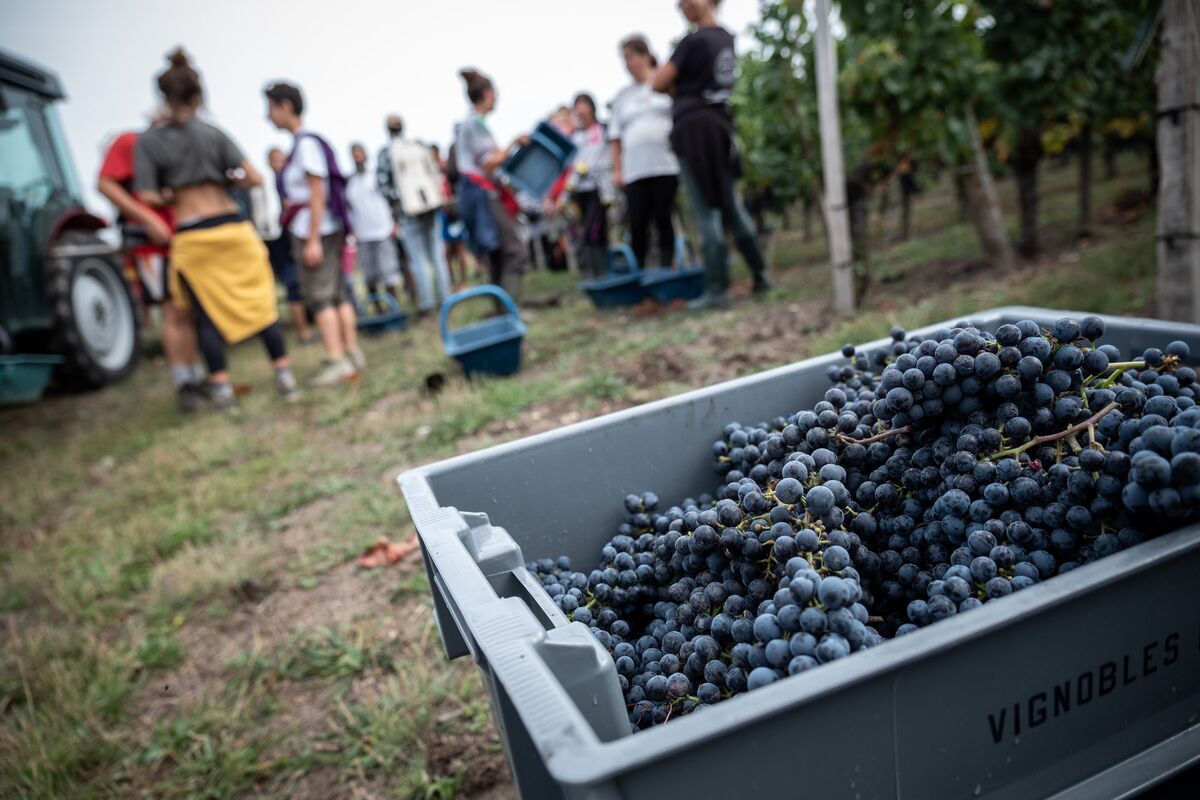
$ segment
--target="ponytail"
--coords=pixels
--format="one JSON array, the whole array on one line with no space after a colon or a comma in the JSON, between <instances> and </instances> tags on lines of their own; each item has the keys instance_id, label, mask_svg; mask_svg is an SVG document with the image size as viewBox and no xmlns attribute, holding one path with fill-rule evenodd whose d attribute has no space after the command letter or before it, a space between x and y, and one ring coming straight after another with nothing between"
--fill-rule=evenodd
<instances>
[{"instance_id":1,"label":"ponytail","mask_svg":"<svg viewBox=\"0 0 1200 800\"><path fill-rule=\"evenodd\" d=\"M488 90L494 88L491 80L480 72L472 68L467 68L460 71L460 77L465 81L467 97L473 105L481 101Z\"/></svg>"},{"instance_id":2,"label":"ponytail","mask_svg":"<svg viewBox=\"0 0 1200 800\"><path fill-rule=\"evenodd\" d=\"M166 56L170 66L157 77L157 85L167 103L173 107L189 107L197 104L202 97L203 91L198 72L194 69L182 48L177 48Z\"/></svg>"}]
</instances>

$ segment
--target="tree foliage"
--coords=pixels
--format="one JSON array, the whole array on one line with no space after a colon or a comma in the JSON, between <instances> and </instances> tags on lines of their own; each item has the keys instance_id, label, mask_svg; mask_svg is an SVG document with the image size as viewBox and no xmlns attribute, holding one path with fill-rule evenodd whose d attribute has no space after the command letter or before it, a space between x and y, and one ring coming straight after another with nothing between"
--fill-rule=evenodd
<instances>
[{"instance_id":1,"label":"tree foliage","mask_svg":"<svg viewBox=\"0 0 1200 800\"><path fill-rule=\"evenodd\" d=\"M1008 155L1017 180L1021 215L1020 250L1029 257L1038 251L1037 170L1044 153L1058 154L1074 140L1087 136L1082 152L1090 157L1093 132L1112 117L1120 86L1129 82L1129 71L1123 57L1134 42L1138 21L1153 5L1147 0L1132 0L1122 3L1106 0L980 0L982 36L986 54L997 66L995 102L1002 123L997 135L1001 153ZM1090 194L1090 181L1081 181L1081 193Z\"/></svg>"},{"instance_id":2,"label":"tree foliage","mask_svg":"<svg viewBox=\"0 0 1200 800\"><path fill-rule=\"evenodd\" d=\"M747 187L754 191L769 188L777 207L786 207L809 196L820 173L820 146L816 104L816 92L812 64L812 40L801 0L760 0L760 19L749 31L756 45L740 58L740 72L733 99Z\"/></svg>"},{"instance_id":3,"label":"tree foliage","mask_svg":"<svg viewBox=\"0 0 1200 800\"><path fill-rule=\"evenodd\" d=\"M1084 119L1107 120L1124 112L1136 117L1153 99L1153 89L1146 70L1133 71L1126 61L1141 20L1154 13L1153 4L1143 1L1115 2L1111 0L982 0L982 37L988 58L996 65L997 73L994 102L1005 125L1000 135L1011 140L1030 130L1046 137L1042 144L1050 153L1061 149L1079 129Z\"/></svg>"},{"instance_id":4,"label":"tree foliage","mask_svg":"<svg viewBox=\"0 0 1200 800\"><path fill-rule=\"evenodd\" d=\"M970 5L939 0L870 0L860 3L843 3L840 8L846 30L840 86L846 104L871 134L875 154L893 161L904 155L927 162L957 163L965 158L970 146L964 121L966 109L990 94L996 67L984 58L982 43L975 30L975 16Z\"/></svg>"},{"instance_id":5,"label":"tree foliage","mask_svg":"<svg viewBox=\"0 0 1200 800\"><path fill-rule=\"evenodd\" d=\"M917 163L923 168L954 167L969 162L968 110L979 119L979 132L999 168L1013 167L1032 206L1023 205L1022 229L1036 228L1036 169L1043 154L1060 152L1084 135L1149 141L1153 117L1153 52L1138 51L1161 0L858 0L838 4L839 78L844 155L850 180L865 180L866 190ZM734 98L748 189L771 188L778 207L809 197L819 185L821 168L811 21L804 0L760 0L760 20L751 28L752 48L741 57L741 71Z\"/></svg>"}]
</instances>

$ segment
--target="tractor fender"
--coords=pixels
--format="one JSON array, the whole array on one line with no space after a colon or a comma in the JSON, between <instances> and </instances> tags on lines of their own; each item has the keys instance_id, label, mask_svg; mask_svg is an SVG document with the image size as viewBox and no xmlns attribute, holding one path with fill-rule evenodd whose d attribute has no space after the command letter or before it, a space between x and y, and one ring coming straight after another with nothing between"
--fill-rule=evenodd
<instances>
[{"instance_id":1,"label":"tractor fender","mask_svg":"<svg viewBox=\"0 0 1200 800\"><path fill-rule=\"evenodd\" d=\"M80 207L74 207L63 212L55 221L51 229L47 244L48 251L63 246L62 241L68 232L81 232L94 234L108 227L108 221Z\"/></svg>"}]
</instances>

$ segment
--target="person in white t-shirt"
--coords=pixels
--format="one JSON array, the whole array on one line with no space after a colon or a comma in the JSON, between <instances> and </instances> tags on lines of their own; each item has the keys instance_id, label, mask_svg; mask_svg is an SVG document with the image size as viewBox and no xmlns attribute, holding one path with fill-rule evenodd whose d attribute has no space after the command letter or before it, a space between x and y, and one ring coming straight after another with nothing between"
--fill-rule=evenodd
<instances>
[{"instance_id":1,"label":"person in white t-shirt","mask_svg":"<svg viewBox=\"0 0 1200 800\"><path fill-rule=\"evenodd\" d=\"M363 144L356 143L351 146L351 156L355 165L355 171L347 180L346 192L356 240L358 266L368 290L373 295L380 291L380 286L399 301L398 289L401 277L400 265L395 243L396 226L390 204L379 188L374 171L367 168L368 156Z\"/></svg>"},{"instance_id":2,"label":"person in white t-shirt","mask_svg":"<svg viewBox=\"0 0 1200 800\"><path fill-rule=\"evenodd\" d=\"M678 185L679 165L669 140L672 127L672 98L652 91L651 83L658 64L644 37L633 34L621 42L621 52L634 82L619 93L613 101L608 133L611 144L614 183L625 192L632 249L640 267L670 266L673 261L675 233L673 221ZM651 227L657 233L658 259L654 264L647 264Z\"/></svg>"},{"instance_id":3,"label":"person in white t-shirt","mask_svg":"<svg viewBox=\"0 0 1200 800\"><path fill-rule=\"evenodd\" d=\"M326 355L322 368L311 383L316 386L326 386L356 380L367 362L357 342L357 317L351 299L347 297L341 271L341 258L349 223L341 177L332 149L319 135L303 129L302 118L304 103L299 87L286 83L275 83L265 90L270 121L279 129L292 132L296 142L281 175L287 203L282 221L293 237L296 260L300 266L300 287L305 302L315 321Z\"/></svg>"}]
</instances>

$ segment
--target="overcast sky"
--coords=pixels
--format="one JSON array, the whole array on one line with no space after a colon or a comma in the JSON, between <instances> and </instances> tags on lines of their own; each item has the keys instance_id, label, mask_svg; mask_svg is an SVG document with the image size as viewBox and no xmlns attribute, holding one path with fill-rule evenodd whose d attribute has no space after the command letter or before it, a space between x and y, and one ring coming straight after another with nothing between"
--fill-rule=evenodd
<instances>
[{"instance_id":1,"label":"overcast sky","mask_svg":"<svg viewBox=\"0 0 1200 800\"><path fill-rule=\"evenodd\" d=\"M602 106L629 80L616 48L621 38L634 31L644 33L661 59L669 55L669 43L686 29L674 0L415 0L294 0L271 2L264 0L105 0L0 0L0 47L58 72L69 95L60 112L90 207L109 215L112 209L93 190L103 147L116 132L141 126L156 102L153 77L165 67L164 53L182 44L203 75L211 118L227 130L252 162L263 166L269 145L290 146L290 138L268 124L261 89L271 80L286 79L303 86L308 126L328 137L347 167L349 142L361 139L373 154L384 141L383 117L394 110L404 116L409 135L446 145L467 106L457 69L472 64L494 77L500 100L491 121L494 134L504 144L581 90L591 91ZM757 0L724 0L719 17L737 34L757 17Z\"/></svg>"}]
</instances>

